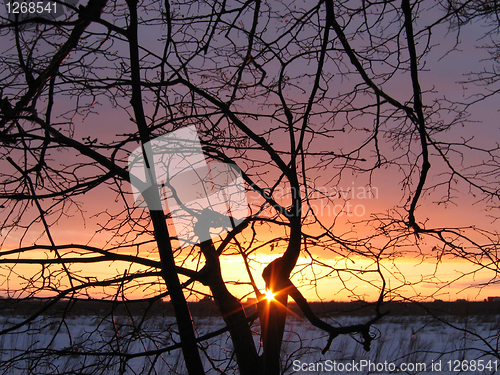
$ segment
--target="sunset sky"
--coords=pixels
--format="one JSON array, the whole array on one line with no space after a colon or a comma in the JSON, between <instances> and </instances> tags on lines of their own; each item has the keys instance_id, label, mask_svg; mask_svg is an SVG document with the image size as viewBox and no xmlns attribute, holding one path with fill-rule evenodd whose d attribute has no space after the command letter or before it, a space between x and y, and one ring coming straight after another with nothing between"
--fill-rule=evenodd
<instances>
[{"instance_id":1,"label":"sunset sky","mask_svg":"<svg viewBox=\"0 0 500 375\"><path fill-rule=\"evenodd\" d=\"M500 294L495 266L482 259L478 264L445 256L439 258L440 242L426 235L420 238L410 235L398 242L392 243L369 220L396 212L401 213L409 198L408 187L401 184L407 170L397 163L405 159L395 145L388 124L380 148L386 157L397 162L387 164L371 173L364 173L353 169L337 175L342 161L322 169L320 156L307 159L308 180L319 193L312 196L311 205L322 224L347 241L362 241L366 246L363 251L387 246L396 249L393 254L381 256L380 271L386 279L386 299L453 300L460 298L479 300ZM454 49L457 34L443 25L434 30L432 42L435 46L421 63L420 81L424 104L430 105L437 99L468 103L473 102L476 94L492 89L481 85L462 83L469 78L466 74L498 66L498 59L492 60L488 50L480 47L486 43L483 24L478 22L462 27L459 45ZM293 281L309 300L377 300L381 282L374 259L354 254L337 254L334 239L315 245L308 244L294 271ZM131 246L115 251L158 260L154 245L150 243L134 247L132 226L141 222L101 231L112 215L122 215L124 200L132 207L134 203L130 184L121 186L128 195L122 198L116 191L117 187L110 183L75 198L73 203L68 203L65 215L53 215L51 234L56 244L80 244L106 249L125 242ZM478 190L457 178L453 182L450 202L442 203L447 191L444 185L449 176L443 174L447 167L437 155L433 154L430 161L432 166L427 186L437 185L435 189L426 191L416 210L417 221L429 228L467 228L473 241L496 241L498 201L484 201ZM123 102L114 106L103 100L88 104L91 112L73 117L72 137L77 140L96 137L103 143L122 140L138 130L131 114L119 107L130 98L121 98ZM498 97L494 96L470 106L470 115L463 124L435 137L451 143L473 138L470 144L483 149L495 148L500 137ZM288 236L281 227L263 222L256 226L255 242L250 246L253 232L248 227L238 238L242 247L248 246L250 267L258 287L263 290L262 270L269 262L283 254L287 244L278 238ZM373 126L373 117L366 115L354 116L345 114L334 117L335 136L309 139L312 151L341 153L357 147L366 139ZM248 150L248 155L255 155L256 165L250 165L242 158L235 158L242 171L250 171L263 188L278 185L273 196L277 202L287 206L291 196L284 181L275 182L280 178L277 169L261 149ZM242 258L239 254L226 254L221 257L222 268L230 290L240 297L254 297ZM4 263L0 272L1 295L20 297L12 291L25 286L42 269L37 265L18 264L10 271ZM99 263L76 264L69 266L82 279L101 279L146 268L116 261ZM2 228L2 252L22 246L49 244L41 223L35 223L25 232L23 228L7 231ZM399 73L384 85L385 91L405 103L411 101L413 94L408 72ZM465 171L483 168L484 154L470 149L463 161L458 153L452 153L448 160ZM235 103L235 109L260 114L279 104L276 98L263 98ZM54 165L80 163L85 157L65 148L51 150L50 158ZM164 290L159 279L154 279L152 285L140 284L127 290L127 298L142 298ZM266 117L248 116L245 120L246 125L258 132L278 126ZM303 77L304 91L299 85L288 88L286 94L290 102L303 100L309 93L311 83ZM331 82L333 95L342 90L349 90L360 83L338 74ZM268 133L269 141L281 153L290 147L281 129ZM74 106L74 97L62 96L54 105L56 113L63 114ZM255 214L264 200L247 185L250 214ZM187 257L179 250L179 257L187 268L200 268L200 257L195 254ZM142 34L140 41L161 55L161 42ZM33 251L19 255L21 259L54 257L49 251ZM312 238L324 230L316 222L304 225L304 232ZM301 62L289 67L288 74L292 77L312 68ZM131 141L120 150L118 157L122 162L139 143ZM366 159L367 167L372 166L375 157L372 149L364 149L358 157ZM97 298L114 293L115 289L95 288L89 293ZM416 24L416 30L433 21L432 13L424 13ZM314 117L315 125L321 126L320 121L332 121L326 113ZM27 223L38 213L32 205L23 219ZM359 94L356 104L373 102L373 98ZM448 122L455 114L442 111L442 122ZM2 168L12 174L13 166L2 159ZM208 289L195 283L193 288L207 294ZM15 259L19 254L3 254L2 259ZM472 227L483 228L488 234L471 231ZM151 104L145 104L149 115L155 110ZM417 139L408 147L418 151ZM141 232L136 241L145 240L148 236ZM137 208L132 215L139 217L143 209ZM203 294L189 295L190 300L201 298ZM267 216L272 217L276 213L268 207ZM66 256L82 256L78 253L68 252ZM169 223L170 235L174 233L173 225ZM234 244L227 252L237 252ZM125 48L117 42L115 49ZM47 290L40 295L51 295ZM254 245L259 251L251 252ZM311 265L311 257L317 264Z\"/></svg>"}]
</instances>

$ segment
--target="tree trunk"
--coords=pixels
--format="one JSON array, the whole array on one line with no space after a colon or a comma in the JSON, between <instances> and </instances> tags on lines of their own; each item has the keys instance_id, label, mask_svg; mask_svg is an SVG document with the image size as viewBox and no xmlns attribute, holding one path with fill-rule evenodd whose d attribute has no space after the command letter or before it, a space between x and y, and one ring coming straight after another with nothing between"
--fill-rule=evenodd
<instances>
[{"instance_id":1,"label":"tree trunk","mask_svg":"<svg viewBox=\"0 0 500 375\"><path fill-rule=\"evenodd\" d=\"M262 333L263 349L263 358L265 370L265 375L280 375L280 355L287 315L287 308L288 292L287 288L290 284L290 274L295 266L300 252L301 242L301 228L300 217L295 217L290 219L290 226L291 230L289 242L287 249L282 257L276 259L267 266L262 273L263 278L266 283L266 288L275 294L274 300L268 302L262 310L260 315Z\"/></svg>"},{"instance_id":2,"label":"tree trunk","mask_svg":"<svg viewBox=\"0 0 500 375\"><path fill-rule=\"evenodd\" d=\"M192 319L176 270L175 261L170 243L167 225L162 211L151 211L151 217L153 222L155 237L158 247L162 265L162 275L168 288L178 327L181 341L184 360L189 375L199 375L204 374L203 365L199 353L196 341Z\"/></svg>"},{"instance_id":3,"label":"tree trunk","mask_svg":"<svg viewBox=\"0 0 500 375\"><path fill-rule=\"evenodd\" d=\"M261 315L261 324L263 347L263 353L264 375L279 375L281 370L280 365L280 356L287 314L287 301L288 297L286 293L275 295L275 300L267 301L263 301L265 306Z\"/></svg>"},{"instance_id":4,"label":"tree trunk","mask_svg":"<svg viewBox=\"0 0 500 375\"><path fill-rule=\"evenodd\" d=\"M245 321L246 314L240 302L227 289L221 273L219 257L213 245L212 241L206 241L200 245L206 260L206 265L202 271L206 285L210 287L214 300L226 324L231 327L229 331L231 336L238 365L239 371L241 375L256 375L263 374L261 363L253 340L253 336L249 324Z\"/></svg>"},{"instance_id":5,"label":"tree trunk","mask_svg":"<svg viewBox=\"0 0 500 375\"><path fill-rule=\"evenodd\" d=\"M178 276L166 222L163 211L155 209L161 206L158 189L153 189L152 194L145 194L144 198L149 208L154 230L155 239L157 243L162 265L162 274L169 292L178 327L185 364L189 375L200 375L205 373L198 349L191 315ZM133 108L142 146L150 140L150 133L144 112L142 101L139 55L137 13L137 0L126 0L130 13L130 24L127 30L129 41L132 89L131 104ZM150 173L150 180L154 185L156 182L154 169L148 161L145 153L143 154L147 169L146 174Z\"/></svg>"}]
</instances>

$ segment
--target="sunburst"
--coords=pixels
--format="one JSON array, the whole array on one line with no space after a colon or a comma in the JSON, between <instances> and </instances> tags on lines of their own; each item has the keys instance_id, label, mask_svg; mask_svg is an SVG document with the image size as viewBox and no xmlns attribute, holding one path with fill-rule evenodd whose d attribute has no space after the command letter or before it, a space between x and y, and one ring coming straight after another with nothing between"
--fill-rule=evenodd
<instances>
[{"instance_id":1,"label":"sunburst","mask_svg":"<svg viewBox=\"0 0 500 375\"><path fill-rule=\"evenodd\" d=\"M265 297L268 301L270 301L274 300L275 292L274 294L271 290L267 289L266 289L264 293Z\"/></svg>"}]
</instances>

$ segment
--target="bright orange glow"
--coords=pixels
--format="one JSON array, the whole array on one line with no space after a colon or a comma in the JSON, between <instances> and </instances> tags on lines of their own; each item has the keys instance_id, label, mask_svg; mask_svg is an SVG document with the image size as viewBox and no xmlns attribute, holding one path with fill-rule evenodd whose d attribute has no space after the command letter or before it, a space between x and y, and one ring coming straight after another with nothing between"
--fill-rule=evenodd
<instances>
[{"instance_id":1,"label":"bright orange glow","mask_svg":"<svg viewBox=\"0 0 500 375\"><path fill-rule=\"evenodd\" d=\"M274 296L275 294L271 291L267 289L266 289L264 293L265 297L268 301L271 301L275 299Z\"/></svg>"}]
</instances>

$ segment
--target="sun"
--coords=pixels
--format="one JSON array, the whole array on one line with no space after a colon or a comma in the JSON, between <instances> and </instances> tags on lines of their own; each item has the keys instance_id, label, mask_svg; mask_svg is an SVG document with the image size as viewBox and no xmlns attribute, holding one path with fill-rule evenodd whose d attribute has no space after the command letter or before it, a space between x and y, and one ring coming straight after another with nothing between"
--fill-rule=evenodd
<instances>
[{"instance_id":1,"label":"sun","mask_svg":"<svg viewBox=\"0 0 500 375\"><path fill-rule=\"evenodd\" d=\"M271 301L275 299L274 296L275 295L271 290L267 289L266 289L264 293L265 297L268 301Z\"/></svg>"}]
</instances>

